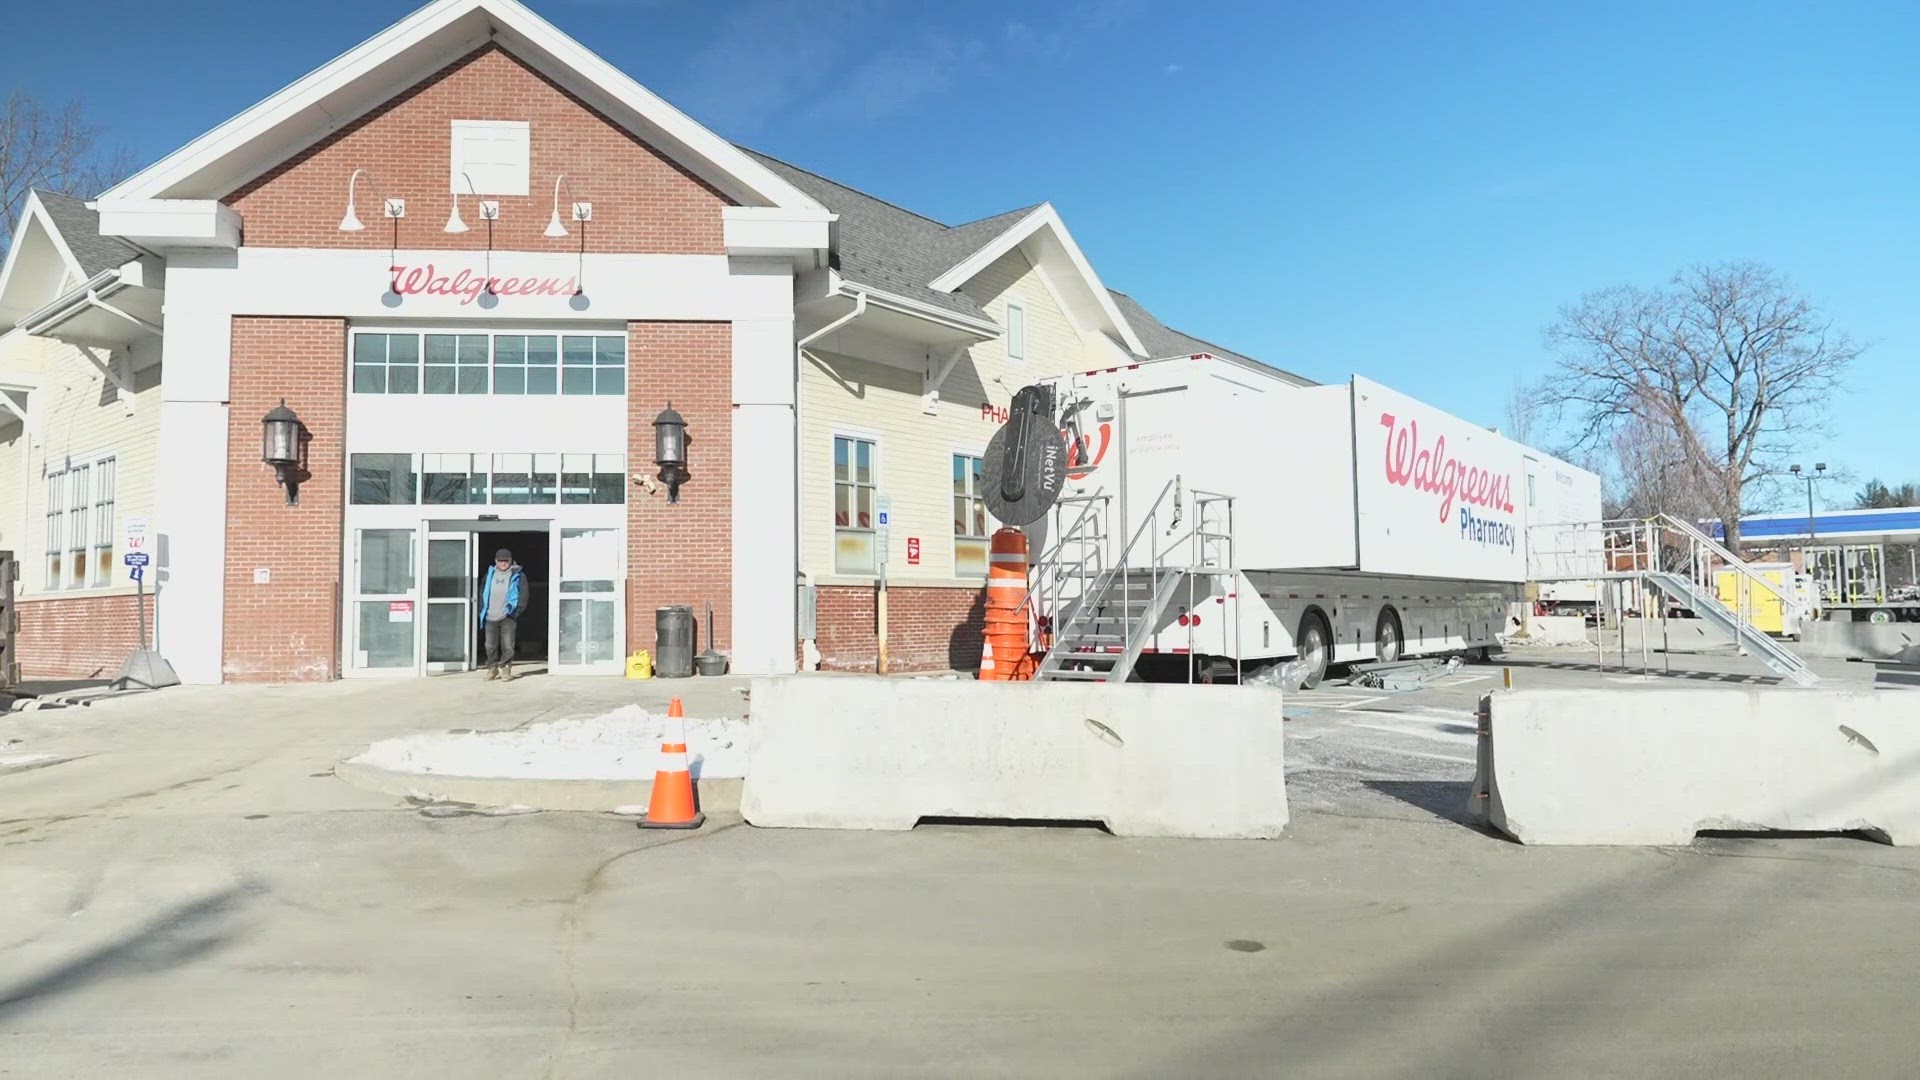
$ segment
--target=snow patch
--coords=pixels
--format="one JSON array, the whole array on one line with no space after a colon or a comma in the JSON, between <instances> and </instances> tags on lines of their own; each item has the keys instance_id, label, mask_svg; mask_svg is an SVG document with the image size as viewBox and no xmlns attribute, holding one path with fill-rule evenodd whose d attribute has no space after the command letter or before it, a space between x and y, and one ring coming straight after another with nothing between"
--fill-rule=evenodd
<instances>
[{"instance_id":1,"label":"snow patch","mask_svg":"<svg viewBox=\"0 0 1920 1080\"><path fill-rule=\"evenodd\" d=\"M410 774L488 778L577 779L600 780L651 779L658 767L666 717L630 704L599 716L551 721L507 731L419 734L375 743L350 762ZM744 719L685 720L690 774L696 779L745 777L748 763L749 723Z\"/></svg>"}]
</instances>

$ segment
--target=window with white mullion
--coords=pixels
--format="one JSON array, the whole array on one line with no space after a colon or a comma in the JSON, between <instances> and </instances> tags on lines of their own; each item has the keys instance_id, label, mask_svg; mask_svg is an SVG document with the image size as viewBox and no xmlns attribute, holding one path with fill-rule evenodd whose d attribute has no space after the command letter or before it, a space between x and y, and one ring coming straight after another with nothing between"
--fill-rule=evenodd
<instances>
[{"instance_id":1,"label":"window with white mullion","mask_svg":"<svg viewBox=\"0 0 1920 1080\"><path fill-rule=\"evenodd\" d=\"M45 483L46 537L44 550L45 564L44 588L50 590L63 588L63 570L65 563L65 523L66 491L67 473L63 471L46 476Z\"/></svg>"},{"instance_id":2,"label":"window with white mullion","mask_svg":"<svg viewBox=\"0 0 1920 1080\"><path fill-rule=\"evenodd\" d=\"M93 511L95 521L92 560L91 586L104 587L110 585L112 580L116 522L115 506L117 478L117 460L113 457L104 457L95 466Z\"/></svg>"},{"instance_id":3,"label":"window with white mullion","mask_svg":"<svg viewBox=\"0 0 1920 1080\"><path fill-rule=\"evenodd\" d=\"M87 566L90 535L88 529L90 503L89 499L91 466L86 464L73 466L68 470L69 484L68 560L66 588L83 588L87 583Z\"/></svg>"}]
</instances>

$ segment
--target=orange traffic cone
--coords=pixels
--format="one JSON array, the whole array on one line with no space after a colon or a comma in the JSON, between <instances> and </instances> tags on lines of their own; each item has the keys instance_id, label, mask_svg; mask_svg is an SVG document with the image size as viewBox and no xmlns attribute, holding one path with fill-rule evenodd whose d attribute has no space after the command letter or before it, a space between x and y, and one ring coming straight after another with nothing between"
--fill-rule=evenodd
<instances>
[{"instance_id":1,"label":"orange traffic cone","mask_svg":"<svg viewBox=\"0 0 1920 1080\"><path fill-rule=\"evenodd\" d=\"M696 808L693 786L688 764L683 707L680 699L674 697L670 704L666 728L661 747L661 755L654 780L646 819L637 824L641 829L698 829L704 822L705 815Z\"/></svg>"}]
</instances>

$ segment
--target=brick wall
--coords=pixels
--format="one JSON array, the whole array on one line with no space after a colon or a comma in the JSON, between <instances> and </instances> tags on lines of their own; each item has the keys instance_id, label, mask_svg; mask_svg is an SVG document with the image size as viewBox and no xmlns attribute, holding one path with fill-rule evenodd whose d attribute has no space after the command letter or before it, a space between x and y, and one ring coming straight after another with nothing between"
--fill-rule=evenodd
<instances>
[{"instance_id":1,"label":"brick wall","mask_svg":"<svg viewBox=\"0 0 1920 1080\"><path fill-rule=\"evenodd\" d=\"M22 678L112 678L138 644L136 597L127 595L20 601L17 605L18 621L17 646ZM148 597L148 615L151 620L153 597Z\"/></svg>"},{"instance_id":2,"label":"brick wall","mask_svg":"<svg viewBox=\"0 0 1920 1080\"><path fill-rule=\"evenodd\" d=\"M680 502L669 506L664 485L652 496L634 484L628 488L628 648L656 651L655 608L680 603L693 605L701 636L695 652L706 646L705 609L710 601L720 622L715 646L725 652L730 643L732 490L731 325L724 323L674 322L633 322L628 329L629 473L655 473L652 420L669 402L687 421L689 479L680 490Z\"/></svg>"},{"instance_id":3,"label":"brick wall","mask_svg":"<svg viewBox=\"0 0 1920 1080\"><path fill-rule=\"evenodd\" d=\"M382 195L405 198L407 216L399 221L398 247L485 250L489 236L472 195L461 198L460 213L471 229L462 235L443 232L454 196L450 190L451 123L453 119L527 121L530 125L530 179L528 196L501 196L501 217L494 225L493 246L501 250L575 252L581 230L569 222L570 237L546 238L556 176L566 172L574 198L594 203L593 220L585 233L586 250L599 252L716 253L723 251L724 196L498 46L486 45L465 56L239 190L226 200L244 218L244 243L253 246L387 249L393 242L392 221L382 216ZM355 205L365 231L338 231L354 169L368 168L355 191ZM562 216L566 221L567 189L562 189Z\"/></svg>"},{"instance_id":4,"label":"brick wall","mask_svg":"<svg viewBox=\"0 0 1920 1080\"><path fill-rule=\"evenodd\" d=\"M981 660L985 589L890 587L888 594L889 671L977 671ZM868 586L823 586L817 589L816 643L821 655L820 669L840 671L876 671L878 635L875 589Z\"/></svg>"},{"instance_id":5,"label":"brick wall","mask_svg":"<svg viewBox=\"0 0 1920 1080\"><path fill-rule=\"evenodd\" d=\"M223 669L226 681L284 682L331 679L338 674L339 593L343 530L346 323L341 319L234 317L229 415ZM288 506L272 469L260 463L261 418L283 398L307 429L306 468L297 506ZM268 584L255 584L254 571L263 568L270 572Z\"/></svg>"}]
</instances>

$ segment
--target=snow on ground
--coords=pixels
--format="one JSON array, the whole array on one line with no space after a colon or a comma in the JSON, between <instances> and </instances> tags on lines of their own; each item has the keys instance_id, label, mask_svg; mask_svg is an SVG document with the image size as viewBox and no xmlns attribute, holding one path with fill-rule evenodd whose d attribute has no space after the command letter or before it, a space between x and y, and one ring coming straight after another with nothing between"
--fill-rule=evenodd
<instances>
[{"instance_id":1,"label":"snow on ground","mask_svg":"<svg viewBox=\"0 0 1920 1080\"><path fill-rule=\"evenodd\" d=\"M375 743L350 762L398 772L443 776L557 779L650 779L656 771L666 718L631 704L599 716L551 721L507 731L419 734ZM743 719L685 720L690 771L694 777L745 777L748 762L749 724Z\"/></svg>"}]
</instances>

